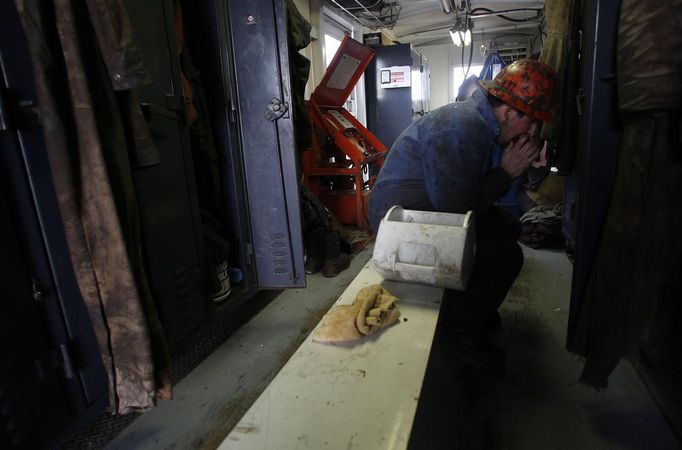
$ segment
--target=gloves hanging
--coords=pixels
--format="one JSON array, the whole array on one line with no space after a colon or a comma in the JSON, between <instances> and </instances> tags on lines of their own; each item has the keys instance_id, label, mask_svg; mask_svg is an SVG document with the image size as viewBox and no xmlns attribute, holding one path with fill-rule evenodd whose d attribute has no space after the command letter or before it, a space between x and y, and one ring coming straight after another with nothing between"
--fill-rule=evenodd
<instances>
[{"instance_id":1,"label":"gloves hanging","mask_svg":"<svg viewBox=\"0 0 682 450\"><path fill-rule=\"evenodd\" d=\"M398 320L400 313L395 303L398 299L392 295L379 284L375 284L364 288L359 291L355 300L352 305L343 305L335 307L325 315L313 336L313 341L323 343L336 343L354 341L392 324Z\"/></svg>"}]
</instances>

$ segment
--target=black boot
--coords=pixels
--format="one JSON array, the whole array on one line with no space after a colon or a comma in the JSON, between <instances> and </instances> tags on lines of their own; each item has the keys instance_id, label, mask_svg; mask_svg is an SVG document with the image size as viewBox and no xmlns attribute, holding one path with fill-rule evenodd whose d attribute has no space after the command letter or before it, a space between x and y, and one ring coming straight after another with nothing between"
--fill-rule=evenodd
<instances>
[{"instance_id":1,"label":"black boot","mask_svg":"<svg viewBox=\"0 0 682 450\"><path fill-rule=\"evenodd\" d=\"M324 277L334 277L350 266L350 258L348 254L340 251L340 233L337 231L327 231L324 237L324 249L325 259L322 271Z\"/></svg>"},{"instance_id":2,"label":"black boot","mask_svg":"<svg viewBox=\"0 0 682 450\"><path fill-rule=\"evenodd\" d=\"M503 371L505 366L506 360L504 351L496 346L486 337L481 335L475 336L445 336L441 342L440 346L447 353L454 357L454 362L467 367L488 370L499 371Z\"/></svg>"},{"instance_id":3,"label":"black boot","mask_svg":"<svg viewBox=\"0 0 682 450\"><path fill-rule=\"evenodd\" d=\"M304 240L306 253L306 257L304 266L306 274L313 274L318 272L323 268L325 257L324 251L325 239L325 231L321 229L315 229L306 233Z\"/></svg>"}]
</instances>

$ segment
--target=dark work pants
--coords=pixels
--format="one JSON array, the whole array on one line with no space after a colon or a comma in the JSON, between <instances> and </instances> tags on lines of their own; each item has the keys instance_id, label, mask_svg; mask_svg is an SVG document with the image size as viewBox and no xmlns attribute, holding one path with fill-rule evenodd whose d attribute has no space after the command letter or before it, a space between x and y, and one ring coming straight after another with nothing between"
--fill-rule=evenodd
<instances>
[{"instance_id":1,"label":"dark work pants","mask_svg":"<svg viewBox=\"0 0 682 450\"><path fill-rule=\"evenodd\" d=\"M508 291L518 275L523 264L523 253L517 241L521 230L520 222L510 214L497 207L493 207L487 212L476 217L476 237L477 247L474 265L466 291L445 290L441 312L441 322L444 330L457 336L478 334L483 323L492 316L505 299Z\"/></svg>"}]
</instances>

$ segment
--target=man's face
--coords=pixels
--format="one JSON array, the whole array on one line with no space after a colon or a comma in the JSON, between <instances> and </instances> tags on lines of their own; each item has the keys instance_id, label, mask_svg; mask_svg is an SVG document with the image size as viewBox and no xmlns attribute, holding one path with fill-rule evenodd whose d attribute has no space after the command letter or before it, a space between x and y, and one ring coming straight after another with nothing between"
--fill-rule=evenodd
<instances>
[{"instance_id":1,"label":"man's face","mask_svg":"<svg viewBox=\"0 0 682 450\"><path fill-rule=\"evenodd\" d=\"M528 136L529 138L533 138L536 132L539 120L534 119L528 115L524 114L513 108L508 107L504 113L504 118L500 123L500 134L497 140L498 144L505 146L512 140L524 136Z\"/></svg>"}]
</instances>

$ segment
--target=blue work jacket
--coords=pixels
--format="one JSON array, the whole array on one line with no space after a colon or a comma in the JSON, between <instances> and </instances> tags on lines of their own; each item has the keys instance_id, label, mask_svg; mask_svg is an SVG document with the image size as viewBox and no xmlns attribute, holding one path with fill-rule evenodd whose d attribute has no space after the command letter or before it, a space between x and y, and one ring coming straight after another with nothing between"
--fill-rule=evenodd
<instances>
[{"instance_id":1,"label":"blue work jacket","mask_svg":"<svg viewBox=\"0 0 682 450\"><path fill-rule=\"evenodd\" d=\"M459 213L470 211L483 212L510 188L511 178L504 170L498 167L491 169L492 155L500 129L485 91L479 86L468 99L441 107L427 114L407 127L396 140L383 165L370 195L370 207L369 222L374 231L378 230L379 222L392 206L399 205L406 209Z\"/></svg>"}]
</instances>

